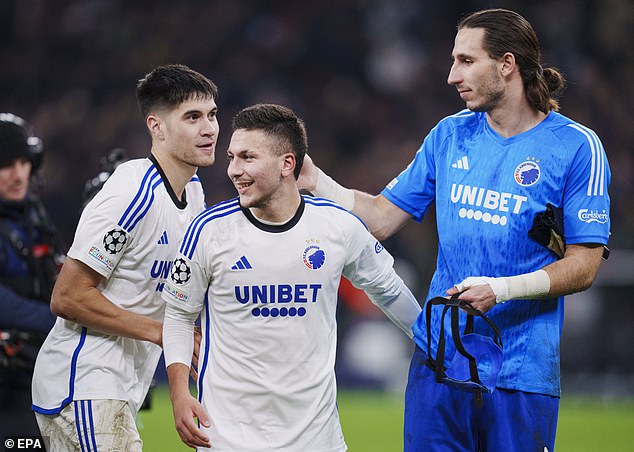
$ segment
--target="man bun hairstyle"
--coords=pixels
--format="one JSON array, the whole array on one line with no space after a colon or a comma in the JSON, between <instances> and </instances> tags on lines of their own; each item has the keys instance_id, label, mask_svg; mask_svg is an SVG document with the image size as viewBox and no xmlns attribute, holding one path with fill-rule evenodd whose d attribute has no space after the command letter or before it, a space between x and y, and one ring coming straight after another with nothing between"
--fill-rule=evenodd
<instances>
[{"instance_id":1,"label":"man bun hairstyle","mask_svg":"<svg viewBox=\"0 0 634 452\"><path fill-rule=\"evenodd\" d=\"M24 119L12 113L0 113L0 167L7 165L14 160L20 158L27 158L32 164L31 174L35 173L41 166L43 157L43 145L41 139L31 134L30 127Z\"/></svg>"},{"instance_id":2,"label":"man bun hairstyle","mask_svg":"<svg viewBox=\"0 0 634 452\"><path fill-rule=\"evenodd\" d=\"M506 9L496 8L478 11L470 14L461 19L457 25L458 30L465 28L481 28L485 31L483 45L491 58L498 59L508 52L513 54L519 68L528 102L534 109L547 113L551 110L558 111L560 106L557 100L565 88L565 78L558 69L550 67L542 68L539 40L531 24L524 17L517 13Z\"/></svg>"},{"instance_id":3,"label":"man bun hairstyle","mask_svg":"<svg viewBox=\"0 0 634 452\"><path fill-rule=\"evenodd\" d=\"M213 82L203 75L181 64L170 64L155 68L138 81L136 88L136 95L139 108L144 118L148 117L152 112L158 109L173 108L186 101L193 99L218 99L218 88Z\"/></svg>"},{"instance_id":4,"label":"man bun hairstyle","mask_svg":"<svg viewBox=\"0 0 634 452\"><path fill-rule=\"evenodd\" d=\"M308 146L306 129L303 120L296 115L291 109L280 105L272 104L257 104L240 110L233 118L232 123L232 132L240 129L251 130L262 130L267 134L279 140L280 145L277 151L280 155L286 152L291 152L295 155L296 165L294 171L294 175L296 179L299 177Z\"/></svg>"}]
</instances>

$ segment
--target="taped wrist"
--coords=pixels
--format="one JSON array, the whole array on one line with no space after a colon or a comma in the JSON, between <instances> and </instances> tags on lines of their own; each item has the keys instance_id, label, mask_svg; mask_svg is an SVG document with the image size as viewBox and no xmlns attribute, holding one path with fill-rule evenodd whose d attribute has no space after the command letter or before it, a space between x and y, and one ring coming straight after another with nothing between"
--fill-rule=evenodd
<instances>
[{"instance_id":1,"label":"taped wrist","mask_svg":"<svg viewBox=\"0 0 634 452\"><path fill-rule=\"evenodd\" d=\"M318 169L317 181L315 188L315 195L332 200L348 210L352 210L354 206L354 192L350 189L343 187L326 174L320 169Z\"/></svg>"},{"instance_id":2,"label":"taped wrist","mask_svg":"<svg viewBox=\"0 0 634 452\"><path fill-rule=\"evenodd\" d=\"M496 303L501 303L513 299L528 299L545 297L549 294L550 288L550 278L547 272L541 269L534 272L510 277L491 278L489 284L496 296Z\"/></svg>"},{"instance_id":3,"label":"taped wrist","mask_svg":"<svg viewBox=\"0 0 634 452\"><path fill-rule=\"evenodd\" d=\"M188 313L178 309L167 303L163 325L163 344L166 367L173 363L178 362L190 367L194 348L194 323L199 313Z\"/></svg>"}]
</instances>

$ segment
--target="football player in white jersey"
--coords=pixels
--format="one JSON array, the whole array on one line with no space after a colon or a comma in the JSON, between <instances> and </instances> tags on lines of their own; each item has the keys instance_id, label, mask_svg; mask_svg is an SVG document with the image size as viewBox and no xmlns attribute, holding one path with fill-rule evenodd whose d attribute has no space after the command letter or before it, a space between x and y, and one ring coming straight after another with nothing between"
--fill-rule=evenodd
<instances>
[{"instance_id":1,"label":"football player in white jersey","mask_svg":"<svg viewBox=\"0 0 634 452\"><path fill-rule=\"evenodd\" d=\"M33 406L42 435L50 439L49 451L111 450L142 451L142 443L135 424L135 417L147 392L161 353L164 304L160 296L177 245L191 220L204 209L204 194L196 169L213 165L219 126L217 120L217 87L206 77L182 65L167 65L153 69L137 84L137 99L152 140L150 157L128 161L120 165L82 213L73 242L53 292L50 309L59 317L37 357L33 381Z\"/></svg>"},{"instance_id":2,"label":"football player in white jersey","mask_svg":"<svg viewBox=\"0 0 634 452\"><path fill-rule=\"evenodd\" d=\"M228 174L240 196L205 210L192 223L184 237L162 294L167 303L163 340L176 428L184 443L199 450L230 451L346 451L336 405L335 356L337 333L335 316L338 286L342 275L367 293L392 321L411 337L413 324L420 311L419 304L393 268L393 259L356 216L329 200L300 195L297 180L308 144L304 124L290 109L278 105L260 104L242 110L233 118L233 135L227 152L229 159ZM188 381L192 351L194 322L200 314L202 334L198 371L198 400L190 395Z\"/></svg>"}]
</instances>

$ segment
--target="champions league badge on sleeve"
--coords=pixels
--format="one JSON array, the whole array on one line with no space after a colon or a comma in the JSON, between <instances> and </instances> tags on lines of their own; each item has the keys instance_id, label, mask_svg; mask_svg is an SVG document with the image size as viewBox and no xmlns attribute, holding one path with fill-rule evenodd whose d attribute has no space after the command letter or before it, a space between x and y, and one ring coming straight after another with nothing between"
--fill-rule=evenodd
<instances>
[{"instance_id":1,"label":"champions league badge on sleeve","mask_svg":"<svg viewBox=\"0 0 634 452\"><path fill-rule=\"evenodd\" d=\"M191 270L189 266L186 261L182 258L176 258L173 263L170 272L170 278L174 283L178 285L182 285L189 281L191 274Z\"/></svg>"},{"instance_id":2,"label":"champions league badge on sleeve","mask_svg":"<svg viewBox=\"0 0 634 452\"><path fill-rule=\"evenodd\" d=\"M127 241L127 236L125 231L118 228L108 231L103 238L103 244L105 249L108 253L113 255L119 253L123 248Z\"/></svg>"},{"instance_id":3,"label":"champions league badge on sleeve","mask_svg":"<svg viewBox=\"0 0 634 452\"><path fill-rule=\"evenodd\" d=\"M316 270L322 267L324 263L326 258L325 253L323 249L316 245L310 245L304 250L303 255L303 261L306 267L312 270Z\"/></svg>"},{"instance_id":4,"label":"champions league badge on sleeve","mask_svg":"<svg viewBox=\"0 0 634 452\"><path fill-rule=\"evenodd\" d=\"M517 183L522 186L526 187L534 185L539 179L541 173L540 168L538 164L539 160L536 160L534 156L521 163L517 166L514 172L514 178Z\"/></svg>"}]
</instances>

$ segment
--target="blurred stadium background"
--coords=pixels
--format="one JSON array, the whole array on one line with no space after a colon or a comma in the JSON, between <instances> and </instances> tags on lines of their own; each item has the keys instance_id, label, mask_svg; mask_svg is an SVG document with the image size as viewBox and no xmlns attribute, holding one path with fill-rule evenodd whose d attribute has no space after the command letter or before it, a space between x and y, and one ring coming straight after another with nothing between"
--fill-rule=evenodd
<instances>
[{"instance_id":1,"label":"blurred stadium background","mask_svg":"<svg viewBox=\"0 0 634 452\"><path fill-rule=\"evenodd\" d=\"M68 245L79 217L84 183L99 171L100 161L112 148L126 148L128 157L142 157L148 154L150 141L134 99L135 82L157 64L183 63L209 76L218 84L221 132L215 167L199 171L206 189L208 205L235 195L224 174L231 116L242 107L259 101L290 105L307 123L311 155L322 168L346 185L376 193L409 162L424 136L439 119L465 107L453 88L446 84L456 21L464 13L496 5L518 11L531 21L541 39L544 64L560 67L570 83L561 100L563 113L594 129L602 139L612 168L612 253L591 291L567 298L562 352L563 398L588 395L609 401L634 398L634 117L634 3L630 0L437 1L429 0L342 0L272 1L201 0L130 2L123 0L1 0L0 9L0 110L23 115L46 144L41 194ZM398 393L403 389L410 349L397 330L385 322L360 294L344 284L341 293L339 358L337 368L341 388L367 389ZM399 271L421 300L435 265L434 218L428 217L421 226L413 223L384 244L398 259ZM161 383L165 373L156 374Z\"/></svg>"}]
</instances>

